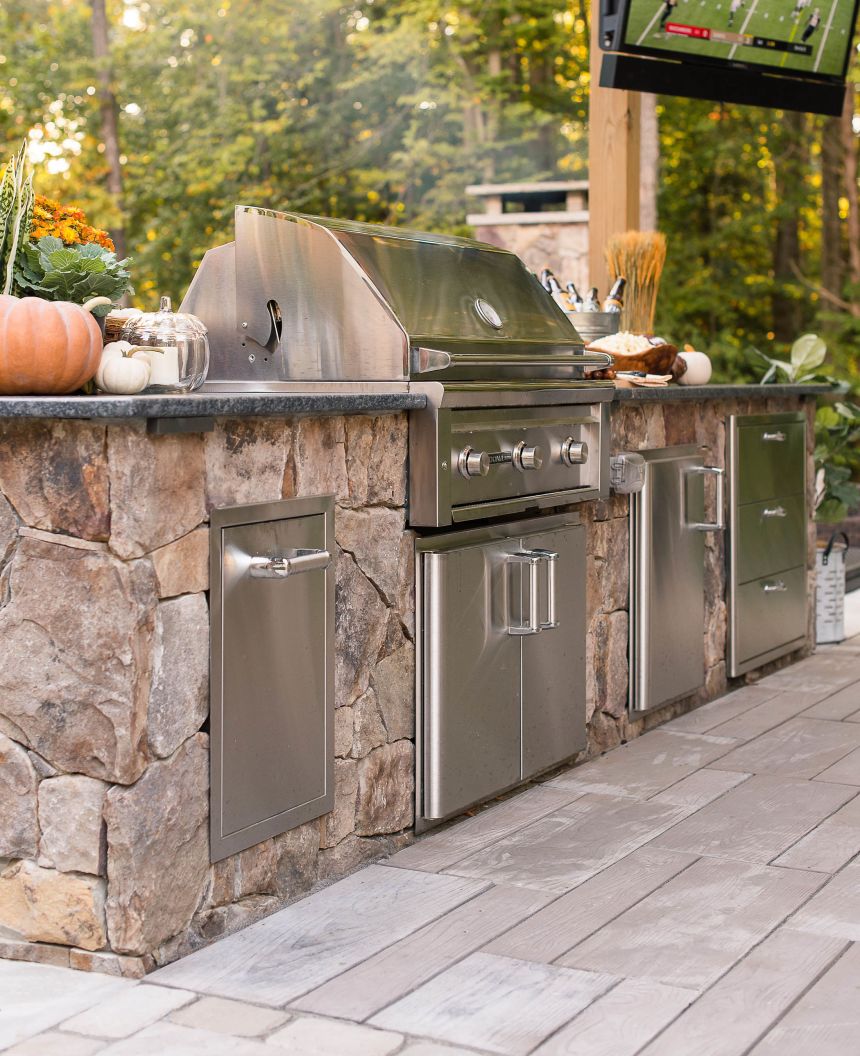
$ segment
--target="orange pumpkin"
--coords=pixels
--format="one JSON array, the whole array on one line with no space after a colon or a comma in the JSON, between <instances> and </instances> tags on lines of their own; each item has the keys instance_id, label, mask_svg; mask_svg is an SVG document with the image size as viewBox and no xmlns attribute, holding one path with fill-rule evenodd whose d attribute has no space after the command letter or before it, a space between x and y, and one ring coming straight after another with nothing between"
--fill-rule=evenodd
<instances>
[{"instance_id":1,"label":"orange pumpkin","mask_svg":"<svg viewBox=\"0 0 860 1056\"><path fill-rule=\"evenodd\" d=\"M103 341L99 325L89 310L69 302L53 302L33 297L18 298L0 294L0 395L63 394L73 393L93 377L99 364Z\"/></svg>"}]
</instances>

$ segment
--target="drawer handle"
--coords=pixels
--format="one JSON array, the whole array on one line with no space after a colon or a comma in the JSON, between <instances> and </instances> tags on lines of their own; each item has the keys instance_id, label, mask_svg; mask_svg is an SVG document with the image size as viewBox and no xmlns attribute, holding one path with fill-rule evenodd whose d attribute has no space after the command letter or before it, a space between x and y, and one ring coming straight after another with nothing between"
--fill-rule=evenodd
<instances>
[{"instance_id":1,"label":"drawer handle","mask_svg":"<svg viewBox=\"0 0 860 1056\"><path fill-rule=\"evenodd\" d=\"M788 589L784 581L780 580L775 582L763 584L762 589L764 593L778 593L787 592Z\"/></svg>"},{"instance_id":2,"label":"drawer handle","mask_svg":"<svg viewBox=\"0 0 860 1056\"><path fill-rule=\"evenodd\" d=\"M251 558L249 571L252 578L283 579L293 575L327 568L331 561L331 555L327 549L292 549L279 556L266 557L256 556Z\"/></svg>"},{"instance_id":3,"label":"drawer handle","mask_svg":"<svg viewBox=\"0 0 860 1056\"><path fill-rule=\"evenodd\" d=\"M762 435L762 440L766 442L784 442L786 439L786 434L780 430L775 432L764 432Z\"/></svg>"},{"instance_id":4,"label":"drawer handle","mask_svg":"<svg viewBox=\"0 0 860 1056\"><path fill-rule=\"evenodd\" d=\"M781 506L774 507L766 508L762 511L763 518L785 518L787 515L786 509Z\"/></svg>"}]
</instances>

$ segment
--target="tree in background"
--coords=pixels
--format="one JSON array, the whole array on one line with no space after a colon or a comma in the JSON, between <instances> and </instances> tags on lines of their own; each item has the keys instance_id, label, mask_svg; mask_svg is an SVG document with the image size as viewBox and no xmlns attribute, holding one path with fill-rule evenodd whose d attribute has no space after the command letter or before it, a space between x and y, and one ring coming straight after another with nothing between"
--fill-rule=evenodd
<instances>
[{"instance_id":1,"label":"tree in background","mask_svg":"<svg viewBox=\"0 0 860 1056\"><path fill-rule=\"evenodd\" d=\"M158 291L181 294L206 248L231 237L233 207L237 202L452 231L465 231L465 185L478 179L584 175L587 71L586 25L578 5L552 0L446 3L435 0L375 0L349 5L332 0L214 0L94 0L5 0L0 11L0 139L12 144L31 128L41 191L81 205L94 222L126 236L137 274L136 289L151 304Z\"/></svg>"}]
</instances>

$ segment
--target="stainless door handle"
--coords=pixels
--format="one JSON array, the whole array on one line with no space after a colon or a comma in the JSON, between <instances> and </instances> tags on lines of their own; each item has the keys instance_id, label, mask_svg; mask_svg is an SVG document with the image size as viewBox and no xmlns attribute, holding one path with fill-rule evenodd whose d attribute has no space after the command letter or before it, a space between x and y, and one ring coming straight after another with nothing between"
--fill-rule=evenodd
<instances>
[{"instance_id":1,"label":"stainless door handle","mask_svg":"<svg viewBox=\"0 0 860 1056\"><path fill-rule=\"evenodd\" d=\"M542 558L538 552L519 551L507 555L507 560L512 563L527 567L528 571L529 595L529 606L527 621L515 626L509 625L507 629L509 635L522 636L531 635L539 633L541 629L539 610L539 568Z\"/></svg>"},{"instance_id":2,"label":"stainless door handle","mask_svg":"<svg viewBox=\"0 0 860 1056\"><path fill-rule=\"evenodd\" d=\"M249 574L253 578L282 579L288 576L327 568L331 561L331 555L327 549L291 549L279 556L255 556L250 559Z\"/></svg>"},{"instance_id":3,"label":"stainless door handle","mask_svg":"<svg viewBox=\"0 0 860 1056\"><path fill-rule=\"evenodd\" d=\"M787 515L786 509L781 506L777 506L775 507L765 508L762 512L762 518L785 518Z\"/></svg>"},{"instance_id":4,"label":"stainless door handle","mask_svg":"<svg viewBox=\"0 0 860 1056\"><path fill-rule=\"evenodd\" d=\"M699 466L690 468L690 472L698 474L709 474L715 476L716 486L716 495L715 499L716 511L716 520L712 522L693 522L688 526L695 530L704 532L713 531L722 531L725 527L724 504L724 469L716 467Z\"/></svg>"},{"instance_id":5,"label":"stainless door handle","mask_svg":"<svg viewBox=\"0 0 860 1056\"><path fill-rule=\"evenodd\" d=\"M763 584L762 589L764 593L779 593L786 592L788 588L783 580L778 580L772 583L767 583Z\"/></svg>"},{"instance_id":6,"label":"stainless door handle","mask_svg":"<svg viewBox=\"0 0 860 1056\"><path fill-rule=\"evenodd\" d=\"M537 548L530 551L546 563L547 571L546 619L540 622L540 629L553 629L559 626L557 615L557 571L559 556L557 552Z\"/></svg>"},{"instance_id":7,"label":"stainless door handle","mask_svg":"<svg viewBox=\"0 0 860 1056\"><path fill-rule=\"evenodd\" d=\"M786 434L780 430L775 432L763 432L761 439L766 442L784 442L786 439Z\"/></svg>"}]
</instances>

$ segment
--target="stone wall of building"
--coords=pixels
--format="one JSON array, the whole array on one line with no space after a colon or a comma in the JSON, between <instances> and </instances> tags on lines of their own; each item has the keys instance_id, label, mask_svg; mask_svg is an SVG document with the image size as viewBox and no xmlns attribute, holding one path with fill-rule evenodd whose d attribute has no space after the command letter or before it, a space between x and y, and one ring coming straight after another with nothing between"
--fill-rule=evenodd
<instances>
[{"instance_id":1,"label":"stone wall of building","mask_svg":"<svg viewBox=\"0 0 860 1056\"><path fill-rule=\"evenodd\" d=\"M137 976L267 912L401 844L413 821L414 740L412 542L405 530L406 416L220 420L211 433L150 437L142 423L104 425L85 421L6 421L0 430L0 955ZM336 787L334 812L213 865L208 862L208 514L213 507L317 494L336 495Z\"/></svg>"},{"instance_id":2,"label":"stone wall of building","mask_svg":"<svg viewBox=\"0 0 860 1056\"><path fill-rule=\"evenodd\" d=\"M583 297L590 287L588 260L588 226L587 215L582 221L554 222L550 212L546 223L532 223L476 224L474 230L476 239L510 250L518 255L531 270L539 273L544 267L549 267L563 284L573 280ZM600 297L605 297L608 290L599 290Z\"/></svg>"}]
</instances>

